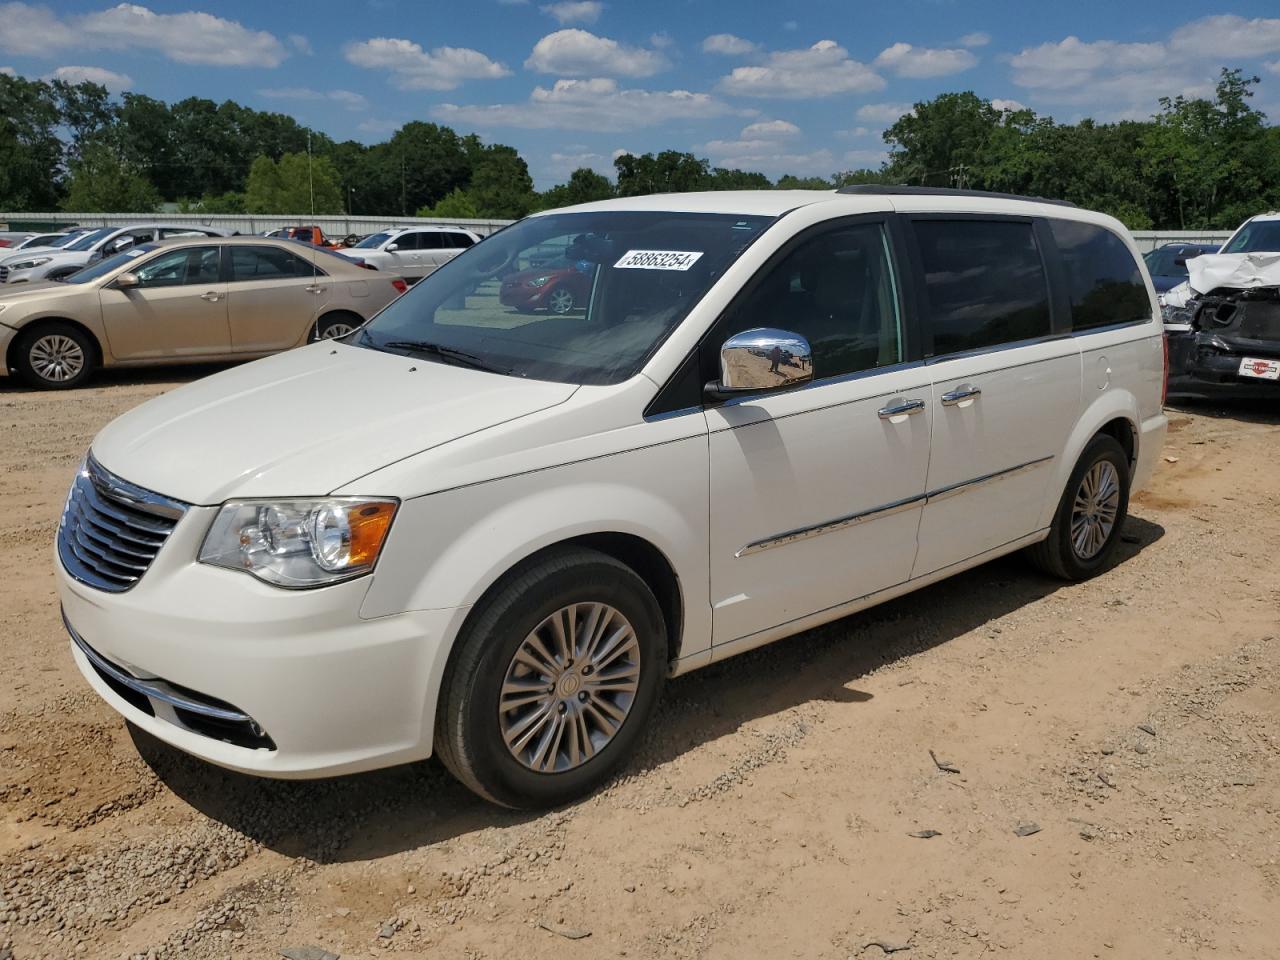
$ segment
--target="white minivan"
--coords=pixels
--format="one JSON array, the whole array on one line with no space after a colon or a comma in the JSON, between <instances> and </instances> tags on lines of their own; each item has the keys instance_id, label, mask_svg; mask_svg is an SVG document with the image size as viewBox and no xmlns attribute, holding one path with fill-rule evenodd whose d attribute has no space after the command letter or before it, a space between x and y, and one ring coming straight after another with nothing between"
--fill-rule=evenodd
<instances>
[{"instance_id":1,"label":"white minivan","mask_svg":"<svg viewBox=\"0 0 1280 960\"><path fill-rule=\"evenodd\" d=\"M119 417L98 435L72 485L57 539L58 588L76 662L92 687L131 722L173 745L227 768L281 778L342 774L438 755L463 783L491 801L522 808L562 803L600 785L632 751L666 679L849 614L1024 547L1038 567L1068 580L1093 576L1112 562L1131 491L1149 477L1165 436L1163 336L1153 288L1128 233L1115 219L1049 201L923 188L873 187L827 192L731 192L618 199L530 216L453 259L352 334L239 367L173 390ZM531 315L503 305L500 289L514 275L536 280L542 263L581 273L584 294L569 313Z\"/></svg>"}]
</instances>

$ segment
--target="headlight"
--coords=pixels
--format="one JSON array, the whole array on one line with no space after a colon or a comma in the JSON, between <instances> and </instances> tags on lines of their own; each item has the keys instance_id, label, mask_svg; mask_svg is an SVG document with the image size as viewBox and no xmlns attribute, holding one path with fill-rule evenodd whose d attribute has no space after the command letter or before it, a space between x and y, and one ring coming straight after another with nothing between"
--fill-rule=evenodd
<instances>
[{"instance_id":1,"label":"headlight","mask_svg":"<svg viewBox=\"0 0 1280 960\"><path fill-rule=\"evenodd\" d=\"M548 276L542 276L540 277L534 278L527 281L527 285L535 288L539 288L545 285L552 278Z\"/></svg>"},{"instance_id":2,"label":"headlight","mask_svg":"<svg viewBox=\"0 0 1280 960\"><path fill-rule=\"evenodd\" d=\"M13 270L23 270L32 269L43 265L51 261L52 257L40 257L8 264L9 268Z\"/></svg>"},{"instance_id":3,"label":"headlight","mask_svg":"<svg viewBox=\"0 0 1280 960\"><path fill-rule=\"evenodd\" d=\"M396 500L342 497L319 500L235 501L224 504L209 530L199 553L200 562L249 572L257 578L282 587L305 588L327 585L356 577L370 571L376 563L398 505Z\"/></svg>"}]
</instances>

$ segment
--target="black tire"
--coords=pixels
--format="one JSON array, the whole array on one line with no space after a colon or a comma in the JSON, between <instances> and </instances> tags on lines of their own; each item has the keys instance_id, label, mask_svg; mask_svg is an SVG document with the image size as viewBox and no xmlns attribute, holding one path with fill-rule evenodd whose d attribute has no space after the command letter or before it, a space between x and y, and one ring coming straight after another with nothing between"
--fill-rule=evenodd
<instances>
[{"instance_id":1,"label":"black tire","mask_svg":"<svg viewBox=\"0 0 1280 960\"><path fill-rule=\"evenodd\" d=\"M76 325L63 321L42 321L25 328L14 345L14 364L21 378L30 386L37 389L54 390L71 389L83 385L92 375L98 364L98 347L92 336ZM55 344L58 354L65 357L68 363L75 361L78 353L79 369L75 372L66 376L66 367L61 367L62 374L57 373L44 361ZM73 350L64 346L69 342L75 345Z\"/></svg>"},{"instance_id":2,"label":"black tire","mask_svg":"<svg viewBox=\"0 0 1280 960\"><path fill-rule=\"evenodd\" d=\"M539 809L563 804L587 794L611 776L631 752L659 696L667 670L667 642L662 612L650 588L632 569L605 554L585 548L570 548L517 567L494 587L473 613L457 643L442 683L436 721L434 752L461 782L483 798L510 808ZM541 773L521 763L506 746L499 720L499 695L510 665L526 637L549 617L569 604L606 603L630 622L639 645L639 682L628 712L614 736L587 761L559 772Z\"/></svg>"},{"instance_id":3,"label":"black tire","mask_svg":"<svg viewBox=\"0 0 1280 960\"><path fill-rule=\"evenodd\" d=\"M336 311L320 317L316 323L312 333L312 341L318 341L328 339L338 336L344 336L362 325L365 321L353 313L342 311Z\"/></svg>"},{"instance_id":4,"label":"black tire","mask_svg":"<svg viewBox=\"0 0 1280 960\"><path fill-rule=\"evenodd\" d=\"M1034 564L1045 573L1068 581L1079 581L1091 578L1106 569L1112 562L1127 515L1131 477L1128 457L1118 441L1109 435L1099 434L1092 439L1082 453L1068 481L1046 539L1028 548L1027 553ZM1100 549L1092 556L1082 557L1073 544L1071 526L1076 497L1088 472L1105 461L1110 463L1115 470L1119 485L1119 498L1114 523Z\"/></svg>"}]
</instances>

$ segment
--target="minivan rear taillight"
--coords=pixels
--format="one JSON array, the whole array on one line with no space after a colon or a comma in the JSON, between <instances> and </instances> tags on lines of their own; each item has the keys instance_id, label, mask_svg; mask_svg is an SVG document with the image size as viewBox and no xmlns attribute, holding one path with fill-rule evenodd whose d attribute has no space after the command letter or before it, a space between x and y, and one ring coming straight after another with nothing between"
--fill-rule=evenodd
<instances>
[{"instance_id":1,"label":"minivan rear taillight","mask_svg":"<svg viewBox=\"0 0 1280 960\"><path fill-rule=\"evenodd\" d=\"M405 280L398 278L390 281L398 293L402 294L407 291L408 286ZM1166 349L1166 372L1167 370L1167 347Z\"/></svg>"},{"instance_id":2,"label":"minivan rear taillight","mask_svg":"<svg viewBox=\"0 0 1280 960\"><path fill-rule=\"evenodd\" d=\"M1162 333L1163 363L1162 406L1166 403L1167 399L1170 367L1169 354L1169 344L1167 331Z\"/></svg>"}]
</instances>

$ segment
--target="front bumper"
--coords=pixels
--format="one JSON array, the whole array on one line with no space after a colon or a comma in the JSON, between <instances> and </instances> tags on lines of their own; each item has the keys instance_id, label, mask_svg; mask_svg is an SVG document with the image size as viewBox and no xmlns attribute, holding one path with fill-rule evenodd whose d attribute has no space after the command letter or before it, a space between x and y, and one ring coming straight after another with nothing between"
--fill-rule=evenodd
<instances>
[{"instance_id":1,"label":"front bumper","mask_svg":"<svg viewBox=\"0 0 1280 960\"><path fill-rule=\"evenodd\" d=\"M281 778L300 778L344 774L421 759L430 756L439 668L458 610L422 611L364 620L358 614L371 578L364 578L316 590L286 591L263 584L248 575L195 563L194 558L214 508L192 508L178 525L142 579L126 593L106 593L72 579L55 555L58 590L68 628L73 631L72 654L89 684L124 717L165 742L218 765L248 773ZM200 714L202 705L233 712L223 728ZM163 696L175 692L186 706ZM125 677L111 677L110 668L125 672Z\"/></svg>"},{"instance_id":2,"label":"front bumper","mask_svg":"<svg viewBox=\"0 0 1280 960\"><path fill-rule=\"evenodd\" d=\"M1239 376L1238 372L1242 358L1280 359L1280 344L1272 341L1251 341L1227 340L1220 336L1192 330L1168 330L1169 360L1169 396L1227 398L1280 397L1280 382Z\"/></svg>"}]
</instances>

